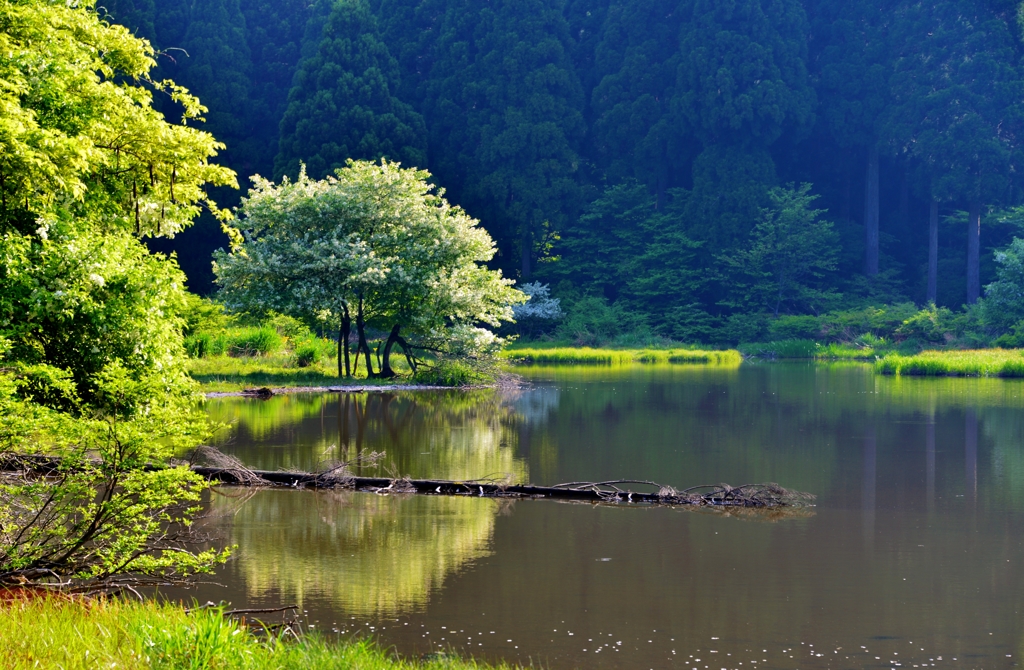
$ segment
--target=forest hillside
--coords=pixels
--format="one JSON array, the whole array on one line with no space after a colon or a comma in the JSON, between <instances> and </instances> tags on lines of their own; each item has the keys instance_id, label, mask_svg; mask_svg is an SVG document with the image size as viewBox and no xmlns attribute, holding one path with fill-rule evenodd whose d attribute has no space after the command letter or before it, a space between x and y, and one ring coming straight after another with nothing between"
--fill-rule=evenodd
<instances>
[{"instance_id":1,"label":"forest hillside","mask_svg":"<svg viewBox=\"0 0 1024 670\"><path fill-rule=\"evenodd\" d=\"M213 194L221 205L237 204L252 175L295 178L302 162L319 179L353 159L388 159L429 170L449 199L480 220L499 246L493 265L522 282L544 282L573 318L603 318L618 330L638 329L676 340L727 343L765 339L781 317L795 336L816 334L800 332L796 318L888 305L929 304L957 310L975 303L1008 266L1005 250L1024 226L1021 156L1024 115L1024 41L1020 6L1012 0L891 1L787 0L109 0L105 12L159 49L159 74L187 86L209 110L203 127L227 145L219 160L237 172L244 189ZM211 216L173 240L153 241L154 249L175 250L194 292L212 292L211 254L227 242Z\"/></svg>"}]
</instances>

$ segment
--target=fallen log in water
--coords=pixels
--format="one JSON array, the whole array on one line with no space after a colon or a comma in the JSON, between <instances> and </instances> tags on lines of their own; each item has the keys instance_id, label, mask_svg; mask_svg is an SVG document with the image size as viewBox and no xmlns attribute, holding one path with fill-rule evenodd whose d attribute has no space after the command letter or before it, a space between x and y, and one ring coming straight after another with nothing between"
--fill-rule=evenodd
<instances>
[{"instance_id":1,"label":"fallen log in water","mask_svg":"<svg viewBox=\"0 0 1024 670\"><path fill-rule=\"evenodd\" d=\"M251 470L234 458L207 447L200 454L217 464L213 466L190 465L190 470L210 481L226 485L283 487L318 489L346 489L379 493L409 493L510 498L545 498L580 501L669 505L759 508L807 507L815 495L786 489L774 483L754 484L732 487L726 484L702 485L680 490L650 481L636 480L618 480L599 482L573 482L549 486L540 486L483 480L461 481L380 477L361 477L352 475L347 464L340 464L319 473ZM53 457L8 455L0 456L0 470L21 472L44 476L52 475L58 470L59 461ZM625 485L641 485L655 489L647 492L627 489ZM374 461L380 454L370 454L370 462Z\"/></svg>"},{"instance_id":2,"label":"fallen log in water","mask_svg":"<svg viewBox=\"0 0 1024 670\"><path fill-rule=\"evenodd\" d=\"M313 473L248 470L242 477L234 470L206 467L192 467L193 471L211 480L226 484L253 485L252 476L264 481L266 485L312 488L344 488L379 493L410 493L515 498L546 498L601 502L642 503L669 505L700 505L756 507L806 506L815 496L788 490L774 483L730 487L726 484L698 486L679 491L650 481L620 480L601 482L576 482L551 486L498 483L490 481L464 481L346 476L339 477ZM658 490L651 492L632 491L620 487L629 484L651 486Z\"/></svg>"}]
</instances>

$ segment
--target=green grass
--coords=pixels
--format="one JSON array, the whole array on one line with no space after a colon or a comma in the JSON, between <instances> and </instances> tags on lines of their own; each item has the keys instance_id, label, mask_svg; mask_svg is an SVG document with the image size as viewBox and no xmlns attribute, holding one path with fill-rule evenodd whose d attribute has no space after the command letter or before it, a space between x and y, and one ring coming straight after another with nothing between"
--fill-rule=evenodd
<instances>
[{"instance_id":1,"label":"green grass","mask_svg":"<svg viewBox=\"0 0 1024 670\"><path fill-rule=\"evenodd\" d=\"M336 359L326 359L300 368L289 353L277 355L250 357L213 356L189 359L187 364L189 375L200 382L205 392L231 392L254 387L270 387L275 388L305 386L313 387L369 384L385 386L398 384L427 383L412 378L405 367L404 361L400 356L392 358L392 365L401 376L392 380L366 379L364 366L360 366L359 374L353 379L338 378Z\"/></svg>"},{"instance_id":2,"label":"green grass","mask_svg":"<svg viewBox=\"0 0 1024 670\"><path fill-rule=\"evenodd\" d=\"M1024 377L1024 356L1020 350L987 349L977 350L924 351L913 356L888 355L875 362L875 372L886 375L913 376L965 376Z\"/></svg>"},{"instance_id":3,"label":"green grass","mask_svg":"<svg viewBox=\"0 0 1024 670\"><path fill-rule=\"evenodd\" d=\"M215 609L199 610L190 614L177 605L110 600L86 602L55 597L29 598L16 597L0 602L0 629L8 633L0 635L0 667L13 670L33 668L156 668L201 670L214 668L304 670L350 669L371 670L467 670L494 667L444 654L441 658L422 662L400 659L368 640L329 640L313 635L283 638L251 635L251 631Z\"/></svg>"},{"instance_id":4,"label":"green grass","mask_svg":"<svg viewBox=\"0 0 1024 670\"><path fill-rule=\"evenodd\" d=\"M764 343L753 343L741 345L738 349L746 356L759 358L778 359L811 359L834 360L872 360L877 353L873 348L843 343L820 344L808 339L787 339Z\"/></svg>"},{"instance_id":5,"label":"green grass","mask_svg":"<svg viewBox=\"0 0 1024 670\"><path fill-rule=\"evenodd\" d=\"M733 350L702 350L681 348L663 349L613 349L581 347L519 347L506 350L502 355L511 362L521 364L548 365L621 365L637 363L652 364L686 364L690 363L728 365L738 365L742 359L740 352Z\"/></svg>"}]
</instances>

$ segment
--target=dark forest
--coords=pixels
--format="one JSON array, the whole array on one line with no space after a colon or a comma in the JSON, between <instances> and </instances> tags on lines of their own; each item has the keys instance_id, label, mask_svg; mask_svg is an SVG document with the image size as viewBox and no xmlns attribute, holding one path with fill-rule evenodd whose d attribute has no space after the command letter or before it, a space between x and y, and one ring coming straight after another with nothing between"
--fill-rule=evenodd
<instances>
[{"instance_id":1,"label":"dark forest","mask_svg":"<svg viewBox=\"0 0 1024 670\"><path fill-rule=\"evenodd\" d=\"M978 302L1001 268L997 252L1009 246L1024 222L1019 164L1024 116L1024 37L1018 4L1001 0L918 2L800 0L519 0L117 0L100 9L158 48L158 77L170 77L197 95L209 110L203 127L227 145L218 160L237 171L243 190L214 193L220 205L237 205L252 175L295 177L302 162L311 177L321 178L352 159L388 158L428 169L449 198L480 220L499 245L495 265L521 282L543 281L571 312L575 304L623 329L642 329L676 340L726 343L764 339L784 316L790 336L800 336L799 317L909 303L959 309ZM173 240L154 240L153 249L176 251L194 292L212 292L211 252L227 242L210 216Z\"/></svg>"}]
</instances>

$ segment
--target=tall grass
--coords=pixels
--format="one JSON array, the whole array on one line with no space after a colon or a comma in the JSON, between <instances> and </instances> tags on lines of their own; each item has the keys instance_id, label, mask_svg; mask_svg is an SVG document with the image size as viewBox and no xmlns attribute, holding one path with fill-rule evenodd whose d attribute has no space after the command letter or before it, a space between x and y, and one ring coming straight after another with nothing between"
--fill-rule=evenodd
<instances>
[{"instance_id":1,"label":"tall grass","mask_svg":"<svg viewBox=\"0 0 1024 670\"><path fill-rule=\"evenodd\" d=\"M329 641L321 637L282 638L252 635L249 630L216 609L199 610L189 614L180 607L169 604L126 602L114 600L87 602L54 597L16 598L0 603L0 667L13 670L36 668L158 668L200 670L219 668L325 670L329 669L392 670L466 670L490 667L447 655L427 662L413 662L394 657L367 640Z\"/></svg>"},{"instance_id":2,"label":"tall grass","mask_svg":"<svg viewBox=\"0 0 1024 670\"><path fill-rule=\"evenodd\" d=\"M808 339L787 339L764 343L756 343L741 345L739 349L745 356L773 359L867 360L874 357L875 352L872 348L843 343L820 344Z\"/></svg>"},{"instance_id":3,"label":"tall grass","mask_svg":"<svg viewBox=\"0 0 1024 670\"><path fill-rule=\"evenodd\" d=\"M738 365L743 359L737 350L693 350L680 348L659 350L645 349L600 349L585 347L558 347L556 348L521 348L506 350L502 355L511 362L521 364L548 365L623 365L636 363L653 364L686 364L690 363L728 365Z\"/></svg>"},{"instance_id":4,"label":"tall grass","mask_svg":"<svg viewBox=\"0 0 1024 670\"><path fill-rule=\"evenodd\" d=\"M875 372L886 375L925 376L987 376L1020 378L1024 376L1024 356L1020 350L989 349L984 350L927 351L911 356L888 355L875 362Z\"/></svg>"}]
</instances>

